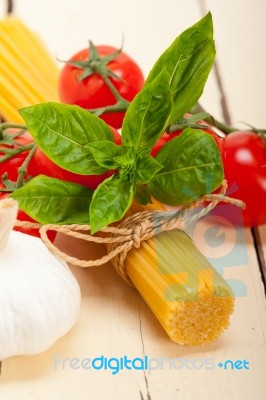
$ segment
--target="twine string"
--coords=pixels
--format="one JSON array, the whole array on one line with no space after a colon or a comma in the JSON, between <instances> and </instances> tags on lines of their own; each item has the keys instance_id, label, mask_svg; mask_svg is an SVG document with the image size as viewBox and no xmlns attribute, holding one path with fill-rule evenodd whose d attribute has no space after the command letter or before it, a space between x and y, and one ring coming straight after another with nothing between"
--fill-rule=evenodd
<instances>
[{"instance_id":1,"label":"twine string","mask_svg":"<svg viewBox=\"0 0 266 400\"><path fill-rule=\"evenodd\" d=\"M124 219L118 226L106 227L100 230L100 235L90 235L90 225L70 224L72 225L45 224L43 225L26 221L17 221L16 226L39 229L40 235L42 240L46 246L52 253L66 262L81 267L88 267L99 266L111 261L118 273L128 284L132 284L125 268L125 260L128 253L132 248L139 248L142 241L146 241L164 231L168 231L176 229L184 230L187 223L201 218L210 212L221 201L244 208L244 204L242 201L225 196L227 185L225 179L221 186L220 192L217 194L206 195L188 204L176 211L144 211L138 212ZM50 230L62 233L65 235L90 242L106 244L107 248L107 254L95 260L83 260L69 255L62 251L55 245L51 241L47 235ZM210 203L193 215L189 215L189 212L197 207L202 203L206 201Z\"/></svg>"}]
</instances>

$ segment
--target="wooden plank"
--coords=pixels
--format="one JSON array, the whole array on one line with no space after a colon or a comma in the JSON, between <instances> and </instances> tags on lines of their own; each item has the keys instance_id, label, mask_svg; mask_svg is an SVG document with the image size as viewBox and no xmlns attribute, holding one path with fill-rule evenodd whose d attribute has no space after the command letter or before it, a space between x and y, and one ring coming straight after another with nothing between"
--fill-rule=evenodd
<instances>
[{"instance_id":1,"label":"wooden plank","mask_svg":"<svg viewBox=\"0 0 266 400\"><path fill-rule=\"evenodd\" d=\"M11 0L12 1L8 0L10 1L4 0L6 1L1 1L0 4L0 18L1 18L11 11L13 7L13 1Z\"/></svg>"},{"instance_id":2,"label":"wooden plank","mask_svg":"<svg viewBox=\"0 0 266 400\"><path fill-rule=\"evenodd\" d=\"M197 21L199 17L198 0L187 3L182 0L167 0L166 2L150 0L136 0L132 2L121 0L104 0L92 2L81 0L74 2L62 0L47 0L43 3L32 0L17 1L16 11L26 22L44 38L45 42L53 54L64 60L68 58L83 47L87 47L89 38L96 44L108 44L116 47L120 47L124 35L124 48L140 65L146 75L159 55L165 50L180 32Z\"/></svg>"},{"instance_id":3,"label":"wooden plank","mask_svg":"<svg viewBox=\"0 0 266 400\"><path fill-rule=\"evenodd\" d=\"M259 0L255 0L251 2L247 0L217 1L205 0L205 9L212 12L214 22L217 54L217 59L222 75L222 81L225 93L226 93L233 124L243 128L247 127L239 122L243 121L262 128L266 126L266 117L264 107L264 95L266 88L266 81L264 67L266 49L264 17L266 14L266 2ZM212 113L213 103L211 94L206 91L204 104Z\"/></svg>"},{"instance_id":4,"label":"wooden plank","mask_svg":"<svg viewBox=\"0 0 266 400\"><path fill-rule=\"evenodd\" d=\"M251 3L238 0L231 2L214 2L207 0L201 2L202 9L206 10L210 9L213 15L215 27L215 32L217 47L217 58L219 62L219 66L222 71L222 83L230 108L231 119L233 124L241 129L248 128L240 121L244 121L256 127L265 129L266 125L266 117L264 109L264 95L266 87L266 81L264 67L263 67L266 50L264 19L264 15L266 15L266 3L258 0ZM254 239L256 242L256 247L257 255L264 281L266 283L266 266L265 262L266 256L266 226L257 228L253 232ZM216 115L209 93L206 90L203 99L203 105Z\"/></svg>"},{"instance_id":5,"label":"wooden plank","mask_svg":"<svg viewBox=\"0 0 266 400\"><path fill-rule=\"evenodd\" d=\"M201 347L184 347L173 344L167 337L157 321L135 291L124 284L109 265L88 270L72 268L80 283L83 297L82 307L78 322L71 332L61 339L48 351L40 355L29 357L16 357L4 362L0 382L0 397L9 400L20 398L32 399L36 398L45 399L56 392L57 396L69 400L73 398L86 398L91 394L95 398L107 399L142 398L147 399L149 393L151 399L155 400L163 398L174 399L178 392L185 400L199 395L200 389L205 388L204 399L219 399L220 388L223 388L223 398L239 399L239 389L243 399L249 399L252 393L258 399L263 399L264 387L264 371L266 367L266 358L262 356L265 346L265 333L266 322L261 284L256 266L256 258L253 250L251 235L246 236L247 264L226 268L225 279L239 279L246 285L247 296L237 298L235 311L229 328L218 341L210 345ZM73 370L54 367L54 360L57 354L61 354L60 358L71 357L95 357L103 355L107 357L122 357L126 355L130 358L147 356L161 360L162 369L147 371L144 376L143 371L122 371L115 375L108 371ZM246 359L250 364L250 370L234 371L219 369L218 364L229 359L234 360ZM61 246L68 251L90 256L95 250L85 244L61 240ZM228 242L232 237L230 227L223 231ZM212 370L199 367L208 362L215 365ZM189 369L182 366L185 361L190 365L195 362L196 368ZM207 230L209 221L201 221L201 230ZM170 361L176 358L176 369L170 367ZM203 252L205 245L198 242Z\"/></svg>"}]
</instances>

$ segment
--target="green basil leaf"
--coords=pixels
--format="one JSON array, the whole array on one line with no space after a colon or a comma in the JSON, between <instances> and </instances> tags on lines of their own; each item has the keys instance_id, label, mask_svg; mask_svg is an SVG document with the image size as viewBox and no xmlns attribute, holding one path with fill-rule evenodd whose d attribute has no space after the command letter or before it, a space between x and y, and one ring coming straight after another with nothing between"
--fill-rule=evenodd
<instances>
[{"instance_id":1,"label":"green basil leaf","mask_svg":"<svg viewBox=\"0 0 266 400\"><path fill-rule=\"evenodd\" d=\"M122 180L117 175L113 175L101 183L94 192L90 208L90 218L91 232L94 233L113 222L120 220L125 214L132 203L134 196L134 186L130 181Z\"/></svg>"},{"instance_id":2,"label":"green basil leaf","mask_svg":"<svg viewBox=\"0 0 266 400\"><path fill-rule=\"evenodd\" d=\"M116 158L121 156L124 152L124 148L125 147L116 145L116 144L109 141L98 141L87 145L93 155L94 158L98 165L108 169L115 169L119 167L118 162L117 164Z\"/></svg>"},{"instance_id":3,"label":"green basil leaf","mask_svg":"<svg viewBox=\"0 0 266 400\"><path fill-rule=\"evenodd\" d=\"M127 111L123 122L122 131L122 142L124 146L133 146L136 150L145 147L150 150L164 131L167 125L167 121L172 109L172 103L169 85L169 75L164 68L153 81L150 85L145 86L138 95L134 98Z\"/></svg>"},{"instance_id":4,"label":"green basil leaf","mask_svg":"<svg viewBox=\"0 0 266 400\"><path fill-rule=\"evenodd\" d=\"M64 181L57 179L48 177L43 175L39 175L31 180L31 181L19 189L12 193L11 197L15 199L19 202L19 208L26 212L32 218L43 224L49 223L62 224L70 224L74 223L81 224L89 224L89 208L93 193L93 191L81 185Z\"/></svg>"},{"instance_id":5,"label":"green basil leaf","mask_svg":"<svg viewBox=\"0 0 266 400\"><path fill-rule=\"evenodd\" d=\"M140 159L137 165L136 176L137 182L141 183L145 183L149 182L152 178L159 170L163 168L163 166L159 162L149 155L146 155Z\"/></svg>"},{"instance_id":6,"label":"green basil leaf","mask_svg":"<svg viewBox=\"0 0 266 400\"><path fill-rule=\"evenodd\" d=\"M220 152L212 136L204 131L190 128L186 128L180 136L174 138L164 145L160 151L156 156L156 160L165 166L152 179L148 184L148 188L156 199L168 205L177 205L185 203L198 198L205 194L209 194L219 187L223 179L223 167Z\"/></svg>"},{"instance_id":7,"label":"green basil leaf","mask_svg":"<svg viewBox=\"0 0 266 400\"><path fill-rule=\"evenodd\" d=\"M162 54L153 67L144 85L148 85L156 79L162 69L166 68L169 75L171 93L174 105L171 115L168 122L173 123L178 120L195 105L201 95L210 71L213 65L215 54L215 49L213 37L213 30L212 17L209 12L204 18L179 35L166 51Z\"/></svg>"},{"instance_id":8,"label":"green basil leaf","mask_svg":"<svg viewBox=\"0 0 266 400\"><path fill-rule=\"evenodd\" d=\"M97 164L90 150L86 145L99 140L114 142L113 135L109 127L99 118L87 111L79 107L70 105L54 103L43 103L21 109L20 112L27 125L28 129L34 138L37 144L48 157L58 165L67 170L75 173L87 175L92 174L100 174L106 171L102 167Z\"/></svg>"},{"instance_id":9,"label":"green basil leaf","mask_svg":"<svg viewBox=\"0 0 266 400\"><path fill-rule=\"evenodd\" d=\"M147 187L146 186L142 184L138 184L136 187L135 197L134 195L134 197L137 202L142 205L151 204L152 202L151 196L149 191Z\"/></svg>"}]
</instances>

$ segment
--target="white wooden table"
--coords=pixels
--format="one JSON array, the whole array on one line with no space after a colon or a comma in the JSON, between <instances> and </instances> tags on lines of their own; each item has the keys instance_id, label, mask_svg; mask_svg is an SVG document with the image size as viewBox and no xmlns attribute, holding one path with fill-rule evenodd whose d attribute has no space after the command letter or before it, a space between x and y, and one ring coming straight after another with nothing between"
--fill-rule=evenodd
<instances>
[{"instance_id":1,"label":"white wooden table","mask_svg":"<svg viewBox=\"0 0 266 400\"><path fill-rule=\"evenodd\" d=\"M221 249L213 249L195 236L195 241L206 256L220 258L230 254L224 273L225 278L241 281L247 292L236 299L236 307L229 328L218 341L208 346L196 347L183 347L171 343L153 315L135 290L127 286L116 274L110 265L87 270L72 268L81 286L82 294L82 304L78 322L70 332L45 353L30 357L16 357L2 362L0 380L0 400L62 399L66 400L105 399L125 400L198 399L262 400L266 398L266 305L262 274L265 281L266 226L251 230L247 229L240 232L232 227L219 227L226 238ZM140 63L146 75L158 56L182 30L194 23L209 9L213 13L217 52L217 63L209 79L201 103L211 113L241 127L240 121L246 121L255 126L266 128L265 98L266 88L265 66L266 48L265 32L266 1L262 0L226 0L222 2L191 0L139 0L131 1L119 0L91 2L87 0L16 0L14 5L16 14L39 33L53 54L64 59L86 45L88 37L96 42L119 46L124 33L126 51ZM110 370L79 370L55 368L54 359L59 353L61 358L70 357L121 357L125 355L129 358L141 357L173 359L180 358L191 361L211 359L215 364L215 368L187 368L171 369L165 360L164 368L150 371L121 371L114 376ZM219 368L217 363L229 360L248 360L250 369L235 370ZM91 249L73 240L71 252L78 254L82 251L89 257ZM201 221L197 227L203 231L208 229L208 221ZM6 1L0 0L0 15L5 15ZM101 254L103 248L93 249ZM235 238L241 234L242 242ZM61 246L67 245L61 239Z\"/></svg>"}]
</instances>

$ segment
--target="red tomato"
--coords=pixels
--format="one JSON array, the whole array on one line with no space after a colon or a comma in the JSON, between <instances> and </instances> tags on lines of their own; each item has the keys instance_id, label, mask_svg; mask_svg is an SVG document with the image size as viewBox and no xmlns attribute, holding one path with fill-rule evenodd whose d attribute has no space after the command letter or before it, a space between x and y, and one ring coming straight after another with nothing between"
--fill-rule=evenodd
<instances>
[{"instance_id":1,"label":"red tomato","mask_svg":"<svg viewBox=\"0 0 266 400\"><path fill-rule=\"evenodd\" d=\"M261 225L266 223L266 146L262 139L254 132L239 131L229 134L225 139L225 163L224 161L225 176L228 182L228 193L231 197L239 199L245 202L247 208L243 210L243 217L244 225L248 227ZM233 219L233 215L229 216Z\"/></svg>"},{"instance_id":2,"label":"red tomato","mask_svg":"<svg viewBox=\"0 0 266 400\"><path fill-rule=\"evenodd\" d=\"M0 161L0 178L4 173L8 172L8 179L14 181L16 181L18 176L18 169L23 163L29 152L30 151L24 151L3 162L2 164ZM1 148L8 148L13 149L17 148L21 145L25 146L33 142L33 139L31 135L27 132L26 132L15 139L18 144L13 146L1 145L1 142L0 145L0 157L4 155L5 154L1 152ZM5 131L9 134L13 134L18 130L14 129L9 129Z\"/></svg>"},{"instance_id":3,"label":"red tomato","mask_svg":"<svg viewBox=\"0 0 266 400\"><path fill-rule=\"evenodd\" d=\"M121 136L119 132L111 126L108 127L111 129L111 130L113 134L114 139L114 143L118 145L121 145L122 143Z\"/></svg>"},{"instance_id":4,"label":"red tomato","mask_svg":"<svg viewBox=\"0 0 266 400\"><path fill-rule=\"evenodd\" d=\"M0 176L7 172L8 174L8 179L16 182L18 177L18 169L23 163L25 159L29 153L29 151L25 151L18 154L0 164ZM29 132L26 132L16 138L15 141L19 144L14 146L0 145L0 156L5 153L1 153L1 147L10 148L10 149L19 147L20 144L24 146L29 144L33 142L33 139ZM40 236L37 229L16 227L13 229L33 236ZM18 210L18 219L23 220L34 222L30 217L21 210ZM13 134L18 131L15 129L9 129L5 131L9 134ZM8 196L8 192L0 192L0 198ZM4 187L2 183L0 183L0 188Z\"/></svg>"},{"instance_id":5,"label":"red tomato","mask_svg":"<svg viewBox=\"0 0 266 400\"><path fill-rule=\"evenodd\" d=\"M60 179L66 181L77 183L85 186L93 190L102 182L111 175L114 171L109 171L101 175L80 175L66 170L57 165L52 161L44 154L40 148L37 149L33 157L33 163L37 170L38 174L42 174L48 176ZM121 136L114 128L110 127L113 133L115 143L119 145L121 144Z\"/></svg>"},{"instance_id":6,"label":"red tomato","mask_svg":"<svg viewBox=\"0 0 266 400\"><path fill-rule=\"evenodd\" d=\"M85 70L69 64L67 62L61 71L59 78L59 93L61 101L65 103L77 105L86 109L93 109L115 104L116 100L108 87L99 74L95 73L79 82L78 78ZM142 88L144 84L144 76L138 65L125 53L121 52L118 56L107 64L107 68L121 79L110 77L109 78L121 96L127 101L131 101ZM121 128L124 115L124 112L116 112L99 116L110 125L116 128ZM73 56L69 61L84 61L88 60L89 54L89 49L83 49ZM109 46L96 46L99 55L103 57L111 54L117 51L117 49Z\"/></svg>"},{"instance_id":7,"label":"red tomato","mask_svg":"<svg viewBox=\"0 0 266 400\"><path fill-rule=\"evenodd\" d=\"M182 132L182 130L178 130L170 134L166 133L164 133L161 137L155 144L150 154L154 157L164 145L165 144L169 141L175 137L180 135ZM202 129L206 132L212 135L219 149L222 156L223 158L224 148L224 139L216 134L215 132L210 129Z\"/></svg>"}]
</instances>

